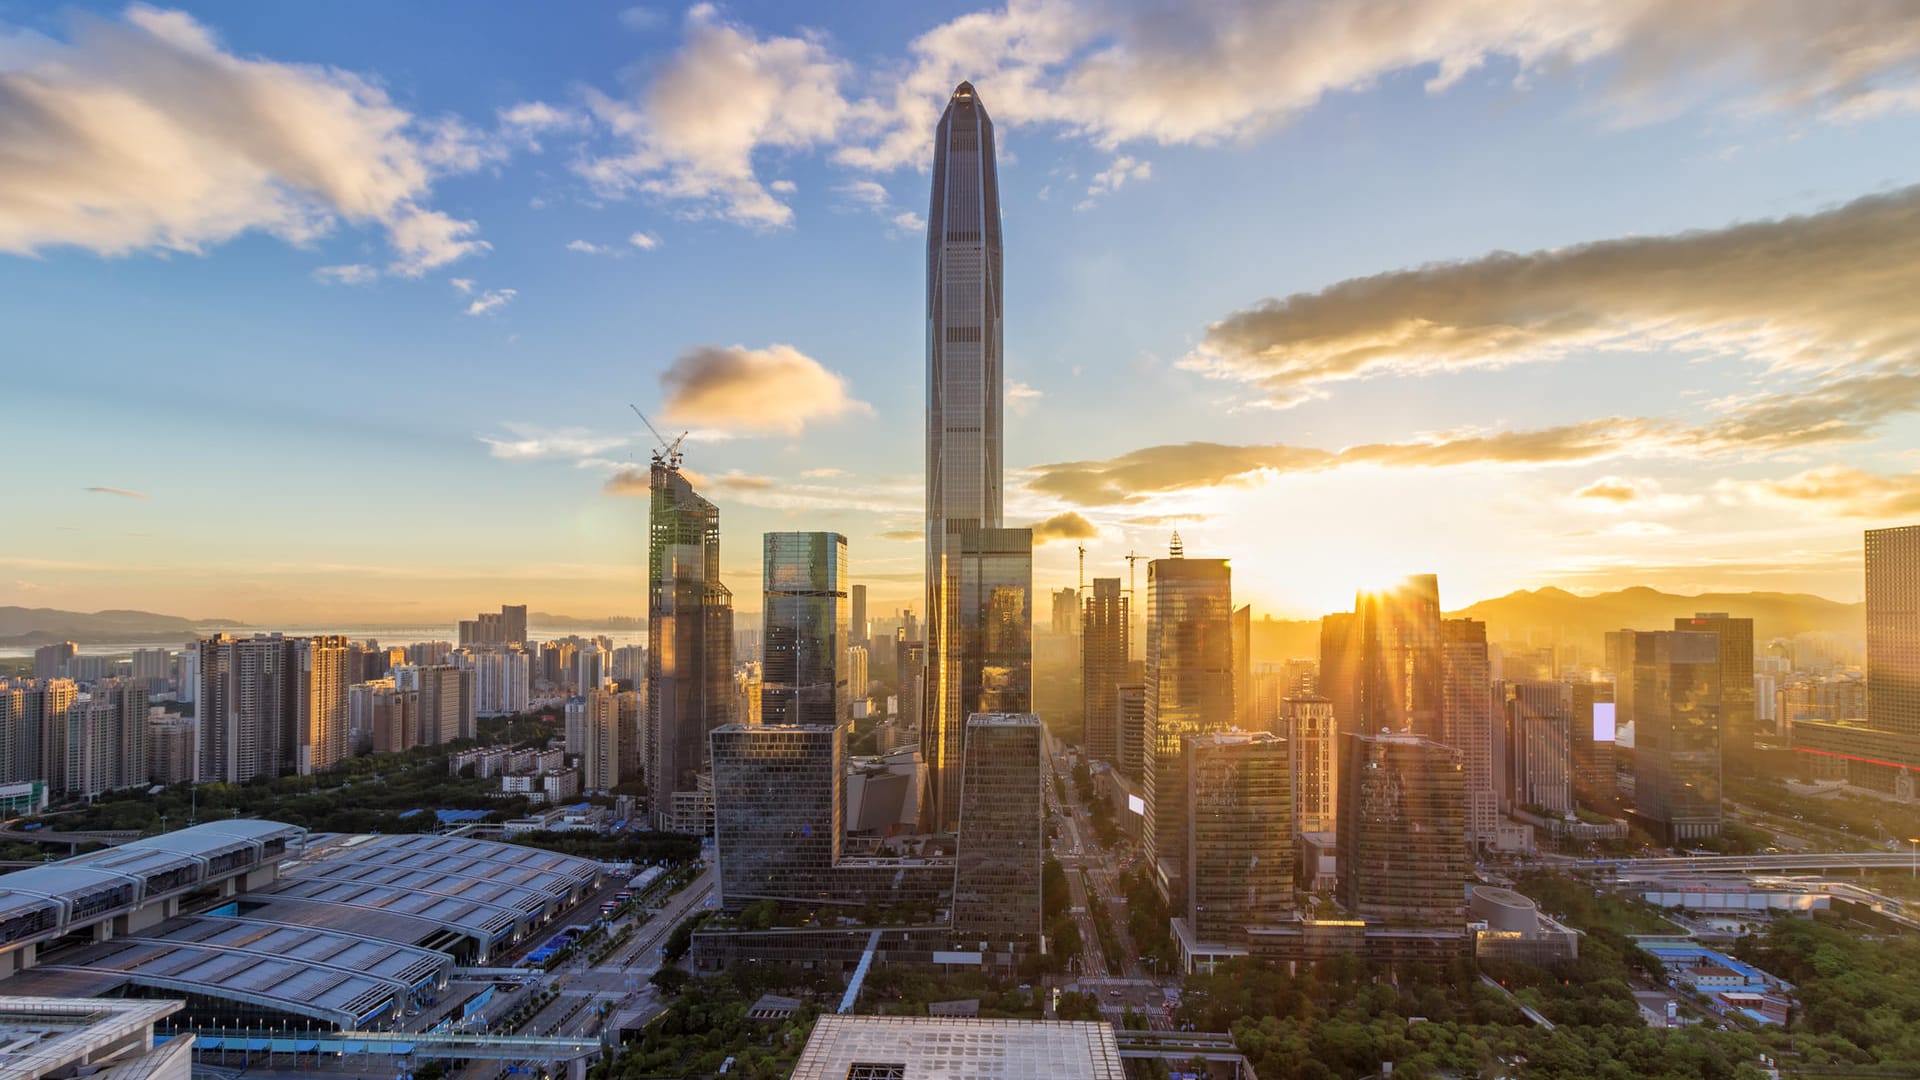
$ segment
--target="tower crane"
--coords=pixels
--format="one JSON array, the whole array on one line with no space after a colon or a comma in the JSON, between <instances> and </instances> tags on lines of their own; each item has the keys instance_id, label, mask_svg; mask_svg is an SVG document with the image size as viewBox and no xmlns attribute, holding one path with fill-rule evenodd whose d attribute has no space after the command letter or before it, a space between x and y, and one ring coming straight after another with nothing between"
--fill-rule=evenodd
<instances>
[{"instance_id":1,"label":"tower crane","mask_svg":"<svg viewBox=\"0 0 1920 1080\"><path fill-rule=\"evenodd\" d=\"M689 432L684 432L669 442L651 423L642 411L635 405L630 403L630 407L642 421L659 445L651 454L654 464L664 464L668 467L676 470L680 468L683 458L681 447Z\"/></svg>"}]
</instances>

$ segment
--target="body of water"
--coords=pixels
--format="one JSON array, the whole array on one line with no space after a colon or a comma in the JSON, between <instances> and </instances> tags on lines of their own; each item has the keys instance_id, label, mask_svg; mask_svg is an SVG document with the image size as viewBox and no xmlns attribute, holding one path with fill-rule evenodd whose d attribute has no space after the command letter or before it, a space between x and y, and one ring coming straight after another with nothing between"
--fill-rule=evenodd
<instances>
[{"instance_id":1,"label":"body of water","mask_svg":"<svg viewBox=\"0 0 1920 1080\"><path fill-rule=\"evenodd\" d=\"M404 625L291 627L287 626L207 627L199 631L207 636L223 630L238 637L277 632L292 636L343 635L354 641L374 640L385 646L404 646L417 642L434 640L457 641L457 628L449 625L410 626ZM615 646L646 643L645 628L602 629L590 626L537 625L529 625L528 636L537 642L572 636L610 638ZM130 656L135 649L167 648L177 652L190 639L186 634L174 639L80 644L78 651L83 655ZM0 646L0 658L31 657L34 652L34 646Z\"/></svg>"}]
</instances>

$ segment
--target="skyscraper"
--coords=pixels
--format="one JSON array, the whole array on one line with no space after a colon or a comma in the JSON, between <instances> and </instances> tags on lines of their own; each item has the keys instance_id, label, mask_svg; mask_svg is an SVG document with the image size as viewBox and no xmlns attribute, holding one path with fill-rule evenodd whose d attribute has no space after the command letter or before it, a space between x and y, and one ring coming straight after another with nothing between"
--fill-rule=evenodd
<instances>
[{"instance_id":1,"label":"skyscraper","mask_svg":"<svg viewBox=\"0 0 1920 1080\"><path fill-rule=\"evenodd\" d=\"M111 680L94 685L89 694L77 700L49 728L53 767L46 778L49 790L69 797L90 799L109 792L148 784L147 691L128 680Z\"/></svg>"},{"instance_id":2,"label":"skyscraper","mask_svg":"<svg viewBox=\"0 0 1920 1080\"><path fill-rule=\"evenodd\" d=\"M621 764L624 753L624 734L621 724L621 699L624 695L610 690L596 689L586 694L581 769L582 790L594 792L607 792L622 783Z\"/></svg>"},{"instance_id":3,"label":"skyscraper","mask_svg":"<svg viewBox=\"0 0 1920 1080\"><path fill-rule=\"evenodd\" d=\"M1142 838L1156 859L1163 891L1175 900L1185 892L1180 880L1186 865L1184 741L1191 736L1227 730L1234 724L1231 575L1227 560L1173 557L1149 563L1145 719L1150 761L1142 781L1147 809Z\"/></svg>"},{"instance_id":4,"label":"skyscraper","mask_svg":"<svg viewBox=\"0 0 1920 1080\"><path fill-rule=\"evenodd\" d=\"M349 685L347 668L348 640L343 636L320 636L300 640L295 647L299 666L297 679L295 769L302 775L325 771L349 757L347 689Z\"/></svg>"},{"instance_id":5,"label":"skyscraper","mask_svg":"<svg viewBox=\"0 0 1920 1080\"><path fill-rule=\"evenodd\" d=\"M257 635L243 640L220 634L197 642L199 688L196 694L196 712L199 735L199 781L206 782L244 783L258 777L273 777L292 766L297 703L298 660L293 639L277 635Z\"/></svg>"},{"instance_id":6,"label":"skyscraper","mask_svg":"<svg viewBox=\"0 0 1920 1080\"><path fill-rule=\"evenodd\" d=\"M651 466L647 707L650 760L646 777L657 827L669 819L674 793L696 793L699 776L707 765L708 734L731 720L733 625L731 593L720 581L719 512L713 504L698 495L680 470L677 457L656 454Z\"/></svg>"},{"instance_id":7,"label":"skyscraper","mask_svg":"<svg viewBox=\"0 0 1920 1080\"><path fill-rule=\"evenodd\" d=\"M1577 804L1611 813L1617 811L1618 796L1615 775L1615 752L1616 720L1613 684L1579 679L1569 684L1573 719L1571 729L1574 791Z\"/></svg>"},{"instance_id":8,"label":"skyscraper","mask_svg":"<svg viewBox=\"0 0 1920 1080\"><path fill-rule=\"evenodd\" d=\"M1391 926L1457 928L1465 924L1465 889L1470 870L1465 832L1463 770L1456 750L1412 734L1353 734L1343 755L1338 826L1339 873L1338 897L1356 917Z\"/></svg>"},{"instance_id":9,"label":"skyscraper","mask_svg":"<svg viewBox=\"0 0 1920 1080\"><path fill-rule=\"evenodd\" d=\"M1870 729L1920 738L1920 526L1866 530L1864 538L1867 657L1867 719Z\"/></svg>"},{"instance_id":10,"label":"skyscraper","mask_svg":"<svg viewBox=\"0 0 1920 1080\"><path fill-rule=\"evenodd\" d=\"M1507 707L1508 787L1513 805L1559 815L1570 813L1574 807L1573 760L1573 689L1570 683L1551 681L1521 681L1509 684Z\"/></svg>"},{"instance_id":11,"label":"skyscraper","mask_svg":"<svg viewBox=\"0 0 1920 1080\"><path fill-rule=\"evenodd\" d=\"M1231 732L1196 736L1188 739L1188 817L1186 914L1200 941L1231 942L1244 940L1247 926L1278 921L1293 910L1295 832L1288 741L1266 732Z\"/></svg>"},{"instance_id":12,"label":"skyscraper","mask_svg":"<svg viewBox=\"0 0 1920 1080\"><path fill-rule=\"evenodd\" d=\"M1059 588L1051 594L1052 603L1050 625L1050 632L1057 636L1072 636L1080 633L1078 591L1073 588Z\"/></svg>"},{"instance_id":13,"label":"skyscraper","mask_svg":"<svg viewBox=\"0 0 1920 1080\"><path fill-rule=\"evenodd\" d=\"M1441 651L1440 607L1435 575L1411 575L1392 588L1361 593L1356 602L1361 638L1358 702L1361 730L1367 733L1407 731L1430 739L1440 735Z\"/></svg>"},{"instance_id":14,"label":"skyscraper","mask_svg":"<svg viewBox=\"0 0 1920 1080\"><path fill-rule=\"evenodd\" d=\"M1720 635L1708 632L1658 631L1633 634L1632 694L1635 720L1635 808L1638 815L1671 845L1718 835L1721 828L1720 698L1721 690Z\"/></svg>"},{"instance_id":15,"label":"skyscraper","mask_svg":"<svg viewBox=\"0 0 1920 1080\"><path fill-rule=\"evenodd\" d=\"M923 804L935 829L951 829L958 817L957 785L966 717L973 712L1026 712L1025 690L995 702L969 700L969 688L989 682L979 668L988 662L984 656L963 656L962 634L980 635L982 626L960 609L981 604L979 594L959 603L947 593L968 578L1020 580L1018 606L1025 611L1022 639L1031 631L1031 535L1026 534L1025 574L1003 565L1013 553L1013 531L1002 531L1003 299L1001 226L993 127L970 82L957 86L937 127L928 220L926 311L927 387L926 470L927 703L922 723L922 745L928 767L929 790ZM990 595L989 606L1012 606Z\"/></svg>"},{"instance_id":16,"label":"skyscraper","mask_svg":"<svg viewBox=\"0 0 1920 1080\"><path fill-rule=\"evenodd\" d=\"M837 725L728 725L711 733L715 849L721 902L731 910L759 900L817 901L832 895L832 870L840 854L844 811L839 778L843 764L844 728Z\"/></svg>"},{"instance_id":17,"label":"skyscraper","mask_svg":"<svg viewBox=\"0 0 1920 1080\"><path fill-rule=\"evenodd\" d=\"M989 952L1002 953L1037 938L1042 930L1041 874L1044 851L1041 730L1038 717L1029 714L976 714L969 718L961 783L952 925L957 943L987 942Z\"/></svg>"},{"instance_id":18,"label":"skyscraper","mask_svg":"<svg viewBox=\"0 0 1920 1080\"><path fill-rule=\"evenodd\" d=\"M1129 652L1129 606L1120 578L1095 578L1085 597L1081 619L1082 683L1085 751L1093 759L1117 764L1120 739L1116 709L1117 687L1127 679Z\"/></svg>"},{"instance_id":19,"label":"skyscraper","mask_svg":"<svg viewBox=\"0 0 1920 1080\"><path fill-rule=\"evenodd\" d=\"M922 723L922 752L927 766L929 797L922 805L936 831L950 831L958 825L960 776L967 718L976 713L1025 713L1031 709L1032 558L1030 529L949 527L940 609L930 615L927 632L943 643L936 668L933 647L929 645L929 709Z\"/></svg>"},{"instance_id":20,"label":"skyscraper","mask_svg":"<svg viewBox=\"0 0 1920 1080\"><path fill-rule=\"evenodd\" d=\"M1232 672L1235 709L1235 726L1246 731L1261 729L1273 718L1257 718L1251 652L1251 605L1243 605L1232 611L1231 622Z\"/></svg>"},{"instance_id":21,"label":"skyscraper","mask_svg":"<svg viewBox=\"0 0 1920 1080\"><path fill-rule=\"evenodd\" d=\"M1672 628L1679 631L1710 632L1720 637L1721 691L1721 751L1723 772L1750 778L1757 774L1755 756L1756 719L1753 650L1753 619L1737 618L1721 613L1696 613L1692 618L1675 617Z\"/></svg>"},{"instance_id":22,"label":"skyscraper","mask_svg":"<svg viewBox=\"0 0 1920 1080\"><path fill-rule=\"evenodd\" d=\"M1492 842L1499 820L1499 790L1495 750L1496 706L1484 623L1475 619L1442 620L1440 741L1460 751L1463 763L1467 830L1470 843Z\"/></svg>"},{"instance_id":23,"label":"skyscraper","mask_svg":"<svg viewBox=\"0 0 1920 1080\"><path fill-rule=\"evenodd\" d=\"M849 647L856 646L869 648L870 628L868 613L868 587L864 584L852 584L849 590L849 597L851 604Z\"/></svg>"},{"instance_id":24,"label":"skyscraper","mask_svg":"<svg viewBox=\"0 0 1920 1080\"><path fill-rule=\"evenodd\" d=\"M1319 695L1284 698L1280 707L1280 722L1291 754L1291 784L1294 800L1293 823L1296 830L1303 833L1334 832L1337 813L1336 731L1331 702Z\"/></svg>"},{"instance_id":25,"label":"skyscraper","mask_svg":"<svg viewBox=\"0 0 1920 1080\"><path fill-rule=\"evenodd\" d=\"M850 686L845 664L850 628L847 582L847 541L841 534L826 532L773 532L764 536L764 591L761 678L761 723L772 725L835 725L847 719Z\"/></svg>"}]
</instances>

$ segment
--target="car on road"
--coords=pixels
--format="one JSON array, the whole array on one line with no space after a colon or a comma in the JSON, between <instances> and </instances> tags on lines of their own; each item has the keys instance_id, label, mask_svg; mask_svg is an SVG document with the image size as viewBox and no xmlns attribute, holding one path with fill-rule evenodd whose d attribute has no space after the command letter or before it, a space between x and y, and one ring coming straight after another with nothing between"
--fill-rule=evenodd
<instances>
[{"instance_id":1,"label":"car on road","mask_svg":"<svg viewBox=\"0 0 1920 1080\"><path fill-rule=\"evenodd\" d=\"M1123 996L1123 992L1117 989L1108 990L1108 995L1113 998L1119 998Z\"/></svg>"}]
</instances>

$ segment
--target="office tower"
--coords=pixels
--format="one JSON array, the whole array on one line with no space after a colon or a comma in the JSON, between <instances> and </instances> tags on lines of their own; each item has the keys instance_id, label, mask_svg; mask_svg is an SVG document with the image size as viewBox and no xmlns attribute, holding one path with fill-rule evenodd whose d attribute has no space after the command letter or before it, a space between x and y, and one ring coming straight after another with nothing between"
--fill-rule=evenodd
<instances>
[{"instance_id":1,"label":"office tower","mask_svg":"<svg viewBox=\"0 0 1920 1080\"><path fill-rule=\"evenodd\" d=\"M719 512L713 504L698 495L680 470L678 460L656 455L651 467L648 647L648 738L651 754L646 778L657 826L669 818L675 793L696 793L706 764L709 733L731 719L733 628L731 593L720 581Z\"/></svg>"},{"instance_id":2,"label":"office tower","mask_svg":"<svg viewBox=\"0 0 1920 1080\"><path fill-rule=\"evenodd\" d=\"M1151 737L1147 722L1147 685L1142 681L1128 681L1115 686L1114 725L1117 741L1117 755L1114 763L1124 775L1144 785L1151 761ZM1140 665L1129 664L1130 677Z\"/></svg>"},{"instance_id":3,"label":"office tower","mask_svg":"<svg viewBox=\"0 0 1920 1080\"><path fill-rule=\"evenodd\" d=\"M828 532L776 532L764 534L764 590L761 677L761 723L771 725L811 724L835 725L848 716L850 689L845 663L850 627L847 585L848 556L845 536Z\"/></svg>"},{"instance_id":4,"label":"office tower","mask_svg":"<svg viewBox=\"0 0 1920 1080\"><path fill-rule=\"evenodd\" d=\"M1358 708L1362 732L1407 732L1429 738L1438 737L1441 718L1440 700L1442 646L1437 578L1432 575L1411 575L1391 588L1360 593L1356 601L1361 647Z\"/></svg>"},{"instance_id":5,"label":"office tower","mask_svg":"<svg viewBox=\"0 0 1920 1080\"><path fill-rule=\"evenodd\" d=\"M75 642L65 641L36 647L34 655L34 676L37 681L70 677L69 666L79 653Z\"/></svg>"},{"instance_id":6,"label":"office tower","mask_svg":"<svg viewBox=\"0 0 1920 1080\"><path fill-rule=\"evenodd\" d=\"M49 726L52 768L47 778L49 790L65 797L89 799L114 791L148 785L147 692L131 682L108 681L95 685L88 694L78 698Z\"/></svg>"},{"instance_id":7,"label":"office tower","mask_svg":"<svg viewBox=\"0 0 1920 1080\"><path fill-rule=\"evenodd\" d=\"M1119 734L1116 709L1117 687L1126 680L1130 652L1128 598L1123 592L1120 578L1095 578L1085 597L1081 620L1083 714L1085 726L1083 745L1089 758L1118 764Z\"/></svg>"},{"instance_id":8,"label":"office tower","mask_svg":"<svg viewBox=\"0 0 1920 1080\"><path fill-rule=\"evenodd\" d=\"M1508 790L1514 807L1555 815L1567 815L1574 809L1573 764L1573 706L1571 685L1563 682L1521 681L1509 684L1506 711L1508 759Z\"/></svg>"},{"instance_id":9,"label":"office tower","mask_svg":"<svg viewBox=\"0 0 1920 1080\"><path fill-rule=\"evenodd\" d=\"M1291 755L1291 784L1294 800L1293 821L1299 833L1330 833L1334 831L1338 804L1337 745L1338 735L1331 701L1323 697L1312 695L1285 698L1280 707L1282 729Z\"/></svg>"},{"instance_id":10,"label":"office tower","mask_svg":"<svg viewBox=\"0 0 1920 1080\"><path fill-rule=\"evenodd\" d=\"M1466 826L1470 843L1492 842L1500 819L1499 783L1496 753L1496 703L1484 622L1468 619L1442 620L1440 741L1461 752L1466 800Z\"/></svg>"},{"instance_id":11,"label":"office tower","mask_svg":"<svg viewBox=\"0 0 1920 1080\"><path fill-rule=\"evenodd\" d=\"M955 88L936 130L927 234L926 574L926 703L922 725L922 750L928 769L928 791L922 803L935 830L951 830L958 818L957 792L966 720L972 712L1024 712L1030 706L1022 687L1016 700L985 701L978 688L990 678L981 670L989 661L979 651L967 656L962 636L982 633L981 595L961 599L948 594L971 576L1019 578L1023 641L1031 623L1031 535L1025 534L1025 573L994 574L982 563L1006 561L997 554L1013 548L1013 537L1002 534L1003 300L1001 221L992 123L969 82Z\"/></svg>"},{"instance_id":12,"label":"office tower","mask_svg":"<svg viewBox=\"0 0 1920 1080\"><path fill-rule=\"evenodd\" d=\"M196 713L199 736L199 781L204 782L245 783L257 777L274 777L291 768L295 759L299 663L295 640L275 634L238 639L224 633L197 642L199 686L196 696Z\"/></svg>"},{"instance_id":13,"label":"office tower","mask_svg":"<svg viewBox=\"0 0 1920 1080\"><path fill-rule=\"evenodd\" d=\"M1353 612L1327 614L1321 619L1318 675L1318 693L1327 698L1333 707L1338 733L1341 737L1363 730L1359 713L1359 688L1361 653L1360 620Z\"/></svg>"},{"instance_id":14,"label":"office tower","mask_svg":"<svg viewBox=\"0 0 1920 1080\"><path fill-rule=\"evenodd\" d=\"M1606 812L1617 810L1618 797L1615 766L1616 718L1612 684L1579 679L1571 682L1573 783L1576 803Z\"/></svg>"},{"instance_id":15,"label":"office tower","mask_svg":"<svg viewBox=\"0 0 1920 1080\"><path fill-rule=\"evenodd\" d=\"M417 669L415 688L419 694L414 745L438 745L454 739L473 736L475 727L471 674L451 665L434 665Z\"/></svg>"},{"instance_id":16,"label":"office tower","mask_svg":"<svg viewBox=\"0 0 1920 1080\"><path fill-rule=\"evenodd\" d=\"M1242 605L1232 611L1231 622L1232 673L1235 710L1235 725L1242 730L1251 731L1263 726L1256 718L1256 697L1254 691L1251 656L1251 605Z\"/></svg>"},{"instance_id":17,"label":"office tower","mask_svg":"<svg viewBox=\"0 0 1920 1080\"><path fill-rule=\"evenodd\" d=\"M743 662L736 665L734 680L735 689L733 711L735 722L751 727L762 724L761 701L763 685L760 663L756 662Z\"/></svg>"},{"instance_id":18,"label":"office tower","mask_svg":"<svg viewBox=\"0 0 1920 1080\"><path fill-rule=\"evenodd\" d=\"M947 544L942 554L944 582L938 597L942 605L928 619L928 710L922 722L922 750L928 773L928 797L922 804L934 831L950 831L958 825L959 785L967 718L975 713L1026 713L1031 707L1032 662L1031 529L974 528L949 522Z\"/></svg>"},{"instance_id":19,"label":"office tower","mask_svg":"<svg viewBox=\"0 0 1920 1080\"><path fill-rule=\"evenodd\" d=\"M849 645L870 648L871 632L867 606L868 590L866 584L854 584L849 587L850 611L850 630Z\"/></svg>"},{"instance_id":20,"label":"office tower","mask_svg":"<svg viewBox=\"0 0 1920 1080\"><path fill-rule=\"evenodd\" d=\"M1470 872L1464 813L1464 772L1458 751L1417 735L1393 733L1348 735L1338 817L1338 898L1350 913L1367 921L1392 926L1458 928L1465 924L1465 888Z\"/></svg>"},{"instance_id":21,"label":"office tower","mask_svg":"<svg viewBox=\"0 0 1920 1080\"><path fill-rule=\"evenodd\" d=\"M474 681L474 707L477 716L493 716L510 715L526 712L531 703L532 657L519 646L500 646L483 649L470 655Z\"/></svg>"},{"instance_id":22,"label":"office tower","mask_svg":"<svg viewBox=\"0 0 1920 1080\"><path fill-rule=\"evenodd\" d=\"M867 648L855 644L847 649L845 655L845 669L850 698L865 703L872 682Z\"/></svg>"},{"instance_id":23,"label":"office tower","mask_svg":"<svg viewBox=\"0 0 1920 1080\"><path fill-rule=\"evenodd\" d=\"M1632 693L1633 688L1634 640L1637 632L1629 629L1604 633L1604 670L1614 678L1617 722L1622 726L1630 725L1634 720Z\"/></svg>"},{"instance_id":24,"label":"office tower","mask_svg":"<svg viewBox=\"0 0 1920 1080\"><path fill-rule=\"evenodd\" d=\"M294 769L302 776L330 768L349 757L348 674L348 640L342 636L319 636L295 640L294 649L296 667Z\"/></svg>"},{"instance_id":25,"label":"office tower","mask_svg":"<svg viewBox=\"0 0 1920 1080\"><path fill-rule=\"evenodd\" d=\"M1293 911L1293 856L1295 840L1289 742L1268 732L1231 732L1195 736L1187 740L1188 784L1186 792L1188 829L1185 909L1198 940L1209 942L1242 942L1247 926L1277 922Z\"/></svg>"},{"instance_id":26,"label":"office tower","mask_svg":"<svg viewBox=\"0 0 1920 1080\"><path fill-rule=\"evenodd\" d=\"M1078 591L1072 588L1062 588L1052 592L1052 603L1050 631L1055 636L1067 637L1079 633Z\"/></svg>"},{"instance_id":27,"label":"office tower","mask_svg":"<svg viewBox=\"0 0 1920 1080\"><path fill-rule=\"evenodd\" d=\"M581 755L581 783L584 791L607 792L621 783L622 734L620 723L619 693L607 690L593 690L587 694L584 704L585 720L584 745Z\"/></svg>"},{"instance_id":28,"label":"office tower","mask_svg":"<svg viewBox=\"0 0 1920 1080\"><path fill-rule=\"evenodd\" d=\"M1037 940L1042 930L1041 873L1044 853L1042 738L1039 717L1029 714L976 714L968 719L961 784L952 920L956 943L986 942L989 952L1010 951L1010 946Z\"/></svg>"},{"instance_id":29,"label":"office tower","mask_svg":"<svg viewBox=\"0 0 1920 1080\"><path fill-rule=\"evenodd\" d=\"M194 776L195 754L195 734L193 721L189 717L165 715L147 718L148 762L149 781L154 784L169 785L192 782Z\"/></svg>"},{"instance_id":30,"label":"office tower","mask_svg":"<svg viewBox=\"0 0 1920 1080\"><path fill-rule=\"evenodd\" d=\"M1721 689L1720 730L1723 772L1750 778L1757 775L1755 755L1756 715L1754 684L1753 619L1735 617L1722 613L1696 613L1692 618L1675 617L1673 629L1677 631L1712 632L1720 638Z\"/></svg>"},{"instance_id":31,"label":"office tower","mask_svg":"<svg viewBox=\"0 0 1920 1080\"><path fill-rule=\"evenodd\" d=\"M903 730L923 732L924 712L928 696L926 675L927 671L925 645L923 641L896 638L896 666L898 682L897 699L899 724Z\"/></svg>"},{"instance_id":32,"label":"office tower","mask_svg":"<svg viewBox=\"0 0 1920 1080\"><path fill-rule=\"evenodd\" d=\"M1185 888L1174 883L1186 866L1184 741L1192 736L1227 730L1234 726L1231 579L1227 560L1175 557L1150 561L1148 575L1145 717L1148 762L1142 785L1147 809L1142 841L1157 860L1167 895L1177 900Z\"/></svg>"},{"instance_id":33,"label":"office tower","mask_svg":"<svg viewBox=\"0 0 1920 1080\"><path fill-rule=\"evenodd\" d=\"M1717 836L1721 827L1720 699L1721 689L1720 635L1710 632L1658 631L1633 634L1632 694L1635 719L1635 810L1669 845Z\"/></svg>"},{"instance_id":34,"label":"office tower","mask_svg":"<svg viewBox=\"0 0 1920 1080\"><path fill-rule=\"evenodd\" d=\"M760 900L805 902L823 899L832 892L830 873L840 854L844 812L840 780L844 757L844 728L838 725L765 725L754 727L730 723L711 733L713 821L719 894L723 905L732 910Z\"/></svg>"}]
</instances>

